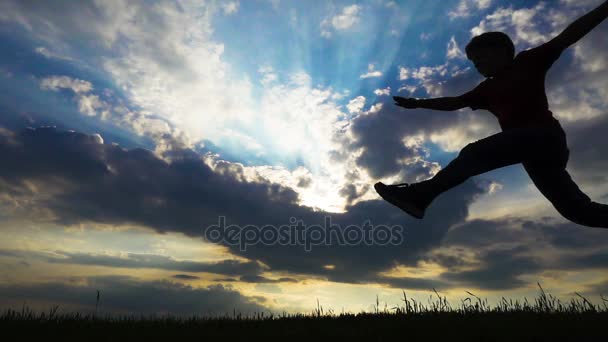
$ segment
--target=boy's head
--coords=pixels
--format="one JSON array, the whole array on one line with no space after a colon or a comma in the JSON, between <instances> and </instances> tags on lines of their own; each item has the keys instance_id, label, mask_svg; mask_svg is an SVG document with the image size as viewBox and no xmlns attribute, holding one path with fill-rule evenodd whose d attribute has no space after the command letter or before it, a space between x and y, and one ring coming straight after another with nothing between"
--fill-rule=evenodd
<instances>
[{"instance_id":1,"label":"boy's head","mask_svg":"<svg viewBox=\"0 0 608 342\"><path fill-rule=\"evenodd\" d=\"M515 48L513 43L509 36L501 32L487 32L473 38L468 44L465 49L468 59L472 61L477 69L483 76L488 77L493 76L512 63L515 53Z\"/></svg>"}]
</instances>

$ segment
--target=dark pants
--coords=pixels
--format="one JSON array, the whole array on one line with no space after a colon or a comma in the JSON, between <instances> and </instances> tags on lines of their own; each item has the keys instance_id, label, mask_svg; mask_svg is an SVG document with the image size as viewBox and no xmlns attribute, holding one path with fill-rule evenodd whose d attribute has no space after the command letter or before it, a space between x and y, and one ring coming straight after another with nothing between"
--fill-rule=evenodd
<instances>
[{"instance_id":1,"label":"dark pants","mask_svg":"<svg viewBox=\"0 0 608 342\"><path fill-rule=\"evenodd\" d=\"M458 156L430 180L423 182L428 188L433 197L463 182L469 178L492 170L521 162L533 182L540 191L553 205L561 215L575 223L587 226L608 228L608 205L601 204L591 201L589 197L581 191L565 169L569 156L565 133L556 119L552 124L541 127L530 127L508 130L488 137L467 145L461 151Z\"/></svg>"}]
</instances>

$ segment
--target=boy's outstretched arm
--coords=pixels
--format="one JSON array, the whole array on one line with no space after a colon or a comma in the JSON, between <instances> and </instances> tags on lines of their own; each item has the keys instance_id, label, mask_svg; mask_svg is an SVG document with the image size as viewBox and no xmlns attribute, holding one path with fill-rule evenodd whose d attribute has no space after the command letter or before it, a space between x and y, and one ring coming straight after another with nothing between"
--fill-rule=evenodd
<instances>
[{"instance_id":1,"label":"boy's outstretched arm","mask_svg":"<svg viewBox=\"0 0 608 342\"><path fill-rule=\"evenodd\" d=\"M397 96L394 96L395 104L402 107L410 109L418 108L422 108L445 111L452 111L457 110L463 108L467 106L464 101L457 97L444 97L427 99L405 98Z\"/></svg>"},{"instance_id":2,"label":"boy's outstretched arm","mask_svg":"<svg viewBox=\"0 0 608 342\"><path fill-rule=\"evenodd\" d=\"M547 43L558 49L564 50L578 41L608 17L608 1L606 1L590 12L581 17L572 23L559 35Z\"/></svg>"}]
</instances>

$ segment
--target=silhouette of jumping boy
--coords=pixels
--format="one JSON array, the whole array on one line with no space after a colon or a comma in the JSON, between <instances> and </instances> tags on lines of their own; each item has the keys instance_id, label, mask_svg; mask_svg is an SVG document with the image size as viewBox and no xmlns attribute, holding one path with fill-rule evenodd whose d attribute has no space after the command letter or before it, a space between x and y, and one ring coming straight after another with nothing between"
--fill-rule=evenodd
<instances>
[{"instance_id":1,"label":"silhouette of jumping boy","mask_svg":"<svg viewBox=\"0 0 608 342\"><path fill-rule=\"evenodd\" d=\"M566 48L575 43L608 17L608 0L600 6L573 22L557 37L535 48L521 52L515 56L513 41L503 32L488 32L474 37L466 47L467 58L473 62L475 67L486 79L472 90L460 96L425 99L394 97L397 105L408 109L423 108L446 111L452 111L467 107L488 110L497 117L503 131L465 146L456 158L429 180L412 184L385 185L381 182L375 184L375 188L381 197L414 217L422 219L426 209L438 195L474 176L505 166L521 163L533 182L540 191L564 217L580 225L608 228L608 205L596 203L580 190L566 170L569 152L564 131L549 109L545 89L545 77L548 70Z\"/></svg>"}]
</instances>

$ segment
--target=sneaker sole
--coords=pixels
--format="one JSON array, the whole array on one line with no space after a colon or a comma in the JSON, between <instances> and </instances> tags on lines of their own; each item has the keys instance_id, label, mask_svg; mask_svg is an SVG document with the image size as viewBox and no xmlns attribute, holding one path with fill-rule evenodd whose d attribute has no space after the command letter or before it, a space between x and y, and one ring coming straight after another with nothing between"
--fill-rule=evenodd
<instances>
[{"instance_id":1,"label":"sneaker sole","mask_svg":"<svg viewBox=\"0 0 608 342\"><path fill-rule=\"evenodd\" d=\"M377 192L383 199L404 211L410 215L418 219L422 219L424 216L424 212L412 204L407 202L401 201L398 197L392 196L390 191L387 185L381 184L375 184L374 187Z\"/></svg>"}]
</instances>

